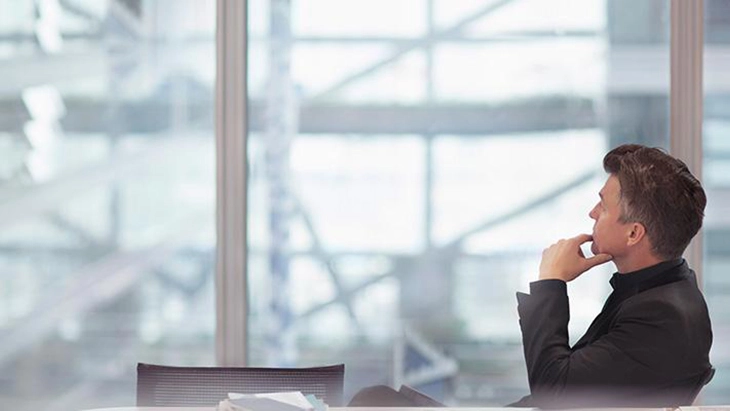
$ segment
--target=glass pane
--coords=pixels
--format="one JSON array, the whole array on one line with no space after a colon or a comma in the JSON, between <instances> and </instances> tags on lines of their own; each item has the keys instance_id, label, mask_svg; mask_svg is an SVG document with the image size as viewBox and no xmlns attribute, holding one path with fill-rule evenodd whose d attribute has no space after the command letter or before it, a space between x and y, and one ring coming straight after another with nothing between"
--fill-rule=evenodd
<instances>
[{"instance_id":1,"label":"glass pane","mask_svg":"<svg viewBox=\"0 0 730 411\"><path fill-rule=\"evenodd\" d=\"M705 86L704 109L703 142L704 157L703 162L703 181L708 199L703 231L705 254L703 275L704 290L708 303L713 324L714 342L711 353L711 362L717 371L712 381L702 392L701 399L704 404L724 404L730 402L730 350L724 343L730 336L730 284L727 277L727 272L730 267L730 249L728 243L730 232L730 162L730 141L727 136L730 129L730 86L726 73L730 65L727 58L730 52L730 28L727 24L727 20L730 16L730 4L721 1L707 0L705 4L705 69L704 82Z\"/></svg>"},{"instance_id":2,"label":"glass pane","mask_svg":"<svg viewBox=\"0 0 730 411\"><path fill-rule=\"evenodd\" d=\"M591 231L590 210L605 179L600 160L609 148L627 141L668 147L668 1L605 1L521 0L510 1L428 0L389 2L321 0L309 2L255 0L249 1L249 211L249 364L295 367L346 362L346 401L363 386L409 384L449 404L463 406L505 405L528 392L514 293L536 278L541 250L559 238ZM571 337L577 340L603 304L612 267L605 266L571 284Z\"/></svg>"},{"instance_id":3,"label":"glass pane","mask_svg":"<svg viewBox=\"0 0 730 411\"><path fill-rule=\"evenodd\" d=\"M215 2L173 1L22 0L3 3L0 18L0 264L0 410L62 410L135 405L136 362L214 365L215 146L213 115L215 64Z\"/></svg>"}]
</instances>

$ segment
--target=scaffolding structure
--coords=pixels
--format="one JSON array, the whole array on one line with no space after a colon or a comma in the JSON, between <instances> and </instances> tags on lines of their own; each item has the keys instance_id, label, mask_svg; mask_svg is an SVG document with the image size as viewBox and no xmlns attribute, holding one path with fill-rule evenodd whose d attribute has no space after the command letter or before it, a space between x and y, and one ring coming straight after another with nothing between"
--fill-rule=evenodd
<instances>
[{"instance_id":1,"label":"scaffolding structure","mask_svg":"<svg viewBox=\"0 0 730 411\"><path fill-rule=\"evenodd\" d=\"M531 31L486 35L469 34L468 28L521 0L493 0L446 26L436 24L436 0L424 0L425 32L419 37L297 35L292 28L292 0L270 0L268 36L251 40L268 46L267 91L249 99L249 130L263 145L263 170L259 173L266 188L268 240L252 254L265 256L270 299L263 349L252 352L269 365L295 366L306 361L334 360L337 355L362 355L362 370L347 369L359 381L373 383L416 382L460 405L507 403L525 391L519 341L466 339L457 328L455 271L464 260L487 262L519 261L535 253L531 249L475 255L464 246L473 237L519 219L603 177L600 169L580 172L501 214L485 218L444 243L435 240L435 142L441 135L470 140L572 130L601 130L610 146L629 141L667 147L668 125L668 86L661 76L643 76L639 73L668 73L666 28L659 16L667 12L666 1L606 1L606 30ZM214 100L211 84L175 69L196 56L183 47L190 44L213 48L212 36L196 35L174 39L160 33L167 21L149 0L112 0L102 14L75 0L32 1L34 31L0 30L0 45L31 51L0 62L0 114L0 142L13 149L0 152L0 225L11 233L0 241L0 265L29 268L37 260L60 271L45 269L39 279L54 290L38 300L22 320L0 330L0 366L21 379L6 382L9 391L0 391L0 402L51 367L65 368L64 358L92 353L114 359L87 367L88 376L77 370L63 383L49 382L54 399L49 409L64 409L90 398L104 386L128 380L132 363L142 349L133 324L145 322L145 298L162 296L149 282L203 306L210 301L215 249L186 240L210 228L211 216L203 210L181 217L151 240L130 248L122 226L130 211L124 196L124 182L159 171L161 158L185 157L199 145L194 140L211 142ZM346 251L329 248L307 203L298 195L290 163L292 147L298 136L318 135L354 140L385 135L395 138L416 136L423 142L422 247L418 252ZM437 69L436 48L441 44L485 45L568 38L593 39L606 44L606 90L597 97L566 93L503 101L463 103L441 98L434 88ZM301 93L293 79L291 58L297 45L381 45L389 52L310 95ZM348 102L341 92L384 71L414 52L424 55L423 97L415 102ZM384 281L397 284L397 314L403 325L400 356L374 343L359 316L356 300ZM341 308L357 341L348 352L306 351L303 324L333 307ZM323 266L334 295L297 313L291 306L292 259L304 257ZM75 142L81 151L87 141L107 154L60 173L38 166L52 163L53 155L43 135ZM106 205L101 227L91 227L83 218L67 215L59 205L98 189ZM711 213L706 226L709 256L729 256L730 213ZM121 328L99 326L94 337L114 345L66 344L57 334L61 323L73 335L74 322L107 323L125 323ZM386 260L385 268L353 286L349 283L338 262L354 257ZM29 245L22 235L13 238L11 228L27 221L36 222L61 240ZM707 118L728 119L726 100L730 79L716 76ZM83 78L106 78L107 92L91 97L65 88ZM299 220L311 242L307 251L293 250L290 240L292 227ZM404 351L410 344L433 360L414 371ZM148 75L155 91L143 96L129 95L128 87ZM65 32L59 22L61 14L82 21L84 29ZM708 2L715 22L730 15L730 9L719 2ZM175 358L193 358L197 348L181 344ZM142 151L128 150L135 136L148 136ZM710 24L707 29L720 45L730 38ZM710 198L730 198L727 187L710 188ZM723 45L708 50L710 57L730 55ZM708 152L708 160L727 161L727 152ZM730 284L718 283L710 292L730 294ZM56 116L41 115L52 101ZM203 136L174 140L177 133ZM166 63L145 67L156 56ZM631 8L631 22L620 18ZM156 342L165 336L149 336Z\"/></svg>"}]
</instances>

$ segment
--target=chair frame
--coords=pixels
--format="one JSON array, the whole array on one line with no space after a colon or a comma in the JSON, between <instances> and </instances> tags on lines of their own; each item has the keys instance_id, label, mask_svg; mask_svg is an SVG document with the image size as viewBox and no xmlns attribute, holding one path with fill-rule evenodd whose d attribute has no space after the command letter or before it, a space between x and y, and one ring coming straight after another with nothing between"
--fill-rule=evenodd
<instances>
[{"instance_id":1,"label":"chair frame","mask_svg":"<svg viewBox=\"0 0 730 411\"><path fill-rule=\"evenodd\" d=\"M344 364L318 367L302 368L225 367L184 367L137 363L137 406L216 406L218 402L226 399L229 392L246 394L288 391L300 391L304 394L313 394L332 407L342 406L343 400Z\"/></svg>"}]
</instances>

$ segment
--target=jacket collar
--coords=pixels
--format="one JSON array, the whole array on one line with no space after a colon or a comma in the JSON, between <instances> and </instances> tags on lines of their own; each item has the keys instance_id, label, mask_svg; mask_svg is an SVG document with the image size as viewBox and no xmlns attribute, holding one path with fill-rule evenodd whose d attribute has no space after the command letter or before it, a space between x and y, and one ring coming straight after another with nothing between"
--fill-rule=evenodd
<instances>
[{"instance_id":1,"label":"jacket collar","mask_svg":"<svg viewBox=\"0 0 730 411\"><path fill-rule=\"evenodd\" d=\"M681 277L685 277L689 271L686 261L683 258L668 260L652 266L628 273L623 274L616 272L609 281L615 292L621 293L628 291L640 292L654 287L681 279L673 275L668 278L664 274L668 272L676 273Z\"/></svg>"}]
</instances>

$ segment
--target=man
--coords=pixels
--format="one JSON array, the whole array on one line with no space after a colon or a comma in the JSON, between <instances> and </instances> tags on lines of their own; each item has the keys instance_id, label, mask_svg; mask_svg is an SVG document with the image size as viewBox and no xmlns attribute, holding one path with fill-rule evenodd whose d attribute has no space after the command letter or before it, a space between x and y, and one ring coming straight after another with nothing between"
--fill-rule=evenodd
<instances>
[{"instance_id":1,"label":"man","mask_svg":"<svg viewBox=\"0 0 730 411\"><path fill-rule=\"evenodd\" d=\"M530 284L530 294L517 293L518 309L531 395L512 405L536 407L668 407L691 404L701 387L712 377L713 371L708 356L712 341L711 325L705 301L697 286L695 274L681 257L688 244L701 227L706 201L704 190L683 162L657 149L636 145L623 145L612 150L604 157L603 166L609 177L599 194L600 200L588 215L595 221L592 235L584 234L557 243L544 250L539 270L539 280ZM583 337L573 347L569 346L567 329L569 318L567 284L591 268L610 261L614 263L618 271L609 281L614 290ZM586 259L579 245L590 241L593 256Z\"/></svg>"}]
</instances>

